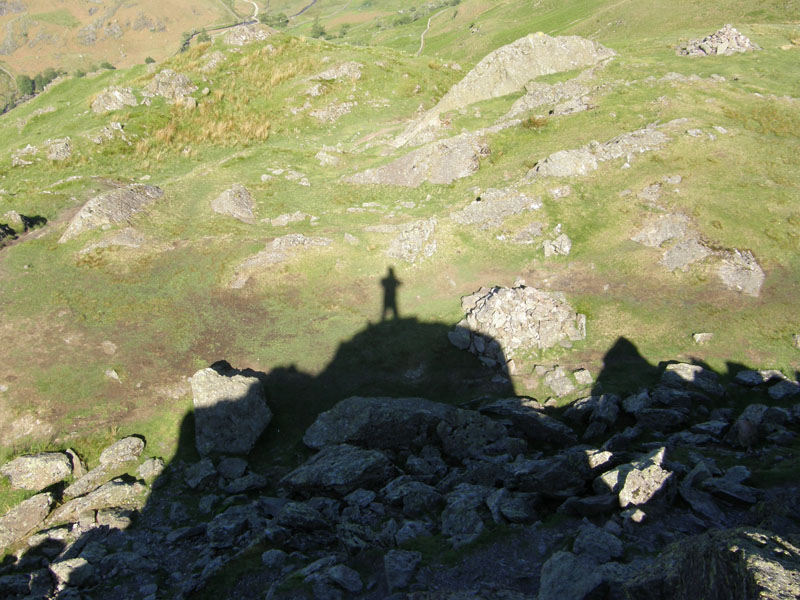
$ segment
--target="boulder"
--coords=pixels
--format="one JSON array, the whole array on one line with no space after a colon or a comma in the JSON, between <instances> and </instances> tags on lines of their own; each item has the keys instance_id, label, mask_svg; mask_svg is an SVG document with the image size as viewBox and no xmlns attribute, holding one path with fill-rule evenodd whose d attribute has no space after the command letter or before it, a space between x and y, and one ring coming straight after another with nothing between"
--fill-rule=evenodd
<instances>
[{"instance_id":1,"label":"boulder","mask_svg":"<svg viewBox=\"0 0 800 600\"><path fill-rule=\"evenodd\" d=\"M119 440L108 447L101 453L98 461L100 465L120 464L137 460L143 451L145 446L145 442L142 438L134 436L130 436Z\"/></svg>"},{"instance_id":2,"label":"boulder","mask_svg":"<svg viewBox=\"0 0 800 600\"><path fill-rule=\"evenodd\" d=\"M144 207L163 196L163 191L158 187L140 184L130 184L101 194L88 201L71 220L67 228L57 242L64 243L87 231L105 226L129 221L136 214L142 211Z\"/></svg>"},{"instance_id":3,"label":"boulder","mask_svg":"<svg viewBox=\"0 0 800 600\"><path fill-rule=\"evenodd\" d=\"M147 488L140 482L129 482L117 479L105 484L85 495L66 502L53 511L47 519L47 524L51 526L63 523L76 523L84 513L112 507L135 507L140 506Z\"/></svg>"},{"instance_id":4,"label":"boulder","mask_svg":"<svg viewBox=\"0 0 800 600\"><path fill-rule=\"evenodd\" d=\"M0 553L4 550L30 533L37 530L42 526L54 503L54 496L49 493L41 493L25 500L10 510L0 518Z\"/></svg>"},{"instance_id":5,"label":"boulder","mask_svg":"<svg viewBox=\"0 0 800 600\"><path fill-rule=\"evenodd\" d=\"M373 398L351 397L337 403L330 411L322 412L304 434L303 441L309 447L319 449L329 445L345 443L355 444L369 448L387 448L396 449L412 447L417 444L423 445L429 440L434 440L437 425L447 415L459 410L451 406L420 398L391 398L383 397Z\"/></svg>"},{"instance_id":6,"label":"boulder","mask_svg":"<svg viewBox=\"0 0 800 600\"><path fill-rule=\"evenodd\" d=\"M661 378L661 383L669 387L684 388L694 389L715 398L721 397L724 393L724 388L719 382L719 378L716 373L699 365L685 363L668 364Z\"/></svg>"},{"instance_id":7,"label":"boulder","mask_svg":"<svg viewBox=\"0 0 800 600\"><path fill-rule=\"evenodd\" d=\"M147 91L152 94L157 96L161 96L171 101L181 100L186 96L190 95L198 89L185 74L176 73L173 69L164 69L156 75L147 87Z\"/></svg>"},{"instance_id":8,"label":"boulder","mask_svg":"<svg viewBox=\"0 0 800 600\"><path fill-rule=\"evenodd\" d=\"M124 108L125 106L136 107L138 103L136 98L130 88L111 87L104 90L94 98L91 104L91 108L93 112L99 114Z\"/></svg>"},{"instance_id":9,"label":"boulder","mask_svg":"<svg viewBox=\"0 0 800 600\"><path fill-rule=\"evenodd\" d=\"M70 137L66 137L66 138L47 140L45 144L48 159L54 161L61 161L69 159L72 155L72 146Z\"/></svg>"},{"instance_id":10,"label":"boulder","mask_svg":"<svg viewBox=\"0 0 800 600\"><path fill-rule=\"evenodd\" d=\"M591 594L600 588L604 581L603 575L592 558L585 556L578 556L569 552L560 551L553 554L543 565L540 577L539 600L582 600L592 597Z\"/></svg>"},{"instance_id":11,"label":"boulder","mask_svg":"<svg viewBox=\"0 0 800 600\"><path fill-rule=\"evenodd\" d=\"M530 444L534 446L544 445L567 446L577 443L577 437L572 429L556 419L545 414L541 406L536 402L523 397L518 398L509 398L498 400L481 408L480 411L491 416L504 418L510 420L516 428L522 432Z\"/></svg>"},{"instance_id":12,"label":"boulder","mask_svg":"<svg viewBox=\"0 0 800 600\"><path fill-rule=\"evenodd\" d=\"M244 455L251 451L259 437L271 421L272 414L266 403L263 385L258 378L232 368L226 364L200 370L194 374L191 382L195 422L195 440L197 449L201 456L218 455Z\"/></svg>"},{"instance_id":13,"label":"boulder","mask_svg":"<svg viewBox=\"0 0 800 600\"><path fill-rule=\"evenodd\" d=\"M256 508L251 505L235 505L214 517L206 528L206 538L211 548L228 548L234 545L238 537L248 528L255 531L263 530L266 524L265 519L260 516Z\"/></svg>"},{"instance_id":14,"label":"boulder","mask_svg":"<svg viewBox=\"0 0 800 600\"><path fill-rule=\"evenodd\" d=\"M99 465L74 482L63 491L64 498L73 498L84 495L98 488L103 484L124 473L130 467L130 463L137 461L143 450L145 445L144 441L140 437L131 436L119 440L103 451L99 459Z\"/></svg>"},{"instance_id":15,"label":"boulder","mask_svg":"<svg viewBox=\"0 0 800 600\"><path fill-rule=\"evenodd\" d=\"M410 584L419 564L422 559L422 554L416 551L396 550L389 550L384 557L384 569L387 585L390 591L398 590L407 588Z\"/></svg>"},{"instance_id":16,"label":"boulder","mask_svg":"<svg viewBox=\"0 0 800 600\"><path fill-rule=\"evenodd\" d=\"M343 496L358 488L374 488L383 485L392 477L393 467L384 454L376 450L366 450L347 444L327 445L317 454L281 479L281 483L291 491L308 495L319 493L334 493Z\"/></svg>"},{"instance_id":17,"label":"boulder","mask_svg":"<svg viewBox=\"0 0 800 600\"><path fill-rule=\"evenodd\" d=\"M584 555L590 557L599 564L605 563L613 559L617 559L623 556L624 550L622 542L613 534L607 530L593 525L590 523L586 523L581 527L573 544L573 552L577 555Z\"/></svg>"},{"instance_id":18,"label":"boulder","mask_svg":"<svg viewBox=\"0 0 800 600\"><path fill-rule=\"evenodd\" d=\"M46 452L37 454L20 456L0 467L0 474L8 478L12 488L39 491L65 479L72 474L72 464L70 458L63 452Z\"/></svg>"},{"instance_id":19,"label":"boulder","mask_svg":"<svg viewBox=\"0 0 800 600\"><path fill-rule=\"evenodd\" d=\"M595 479L593 486L596 493L602 495L610 493L617 494L620 506L624 508L630 506L641 506L659 497L664 497L670 501L674 493L674 474L662 468L665 451L662 447L631 462L620 465L604 473Z\"/></svg>"},{"instance_id":20,"label":"boulder","mask_svg":"<svg viewBox=\"0 0 800 600\"><path fill-rule=\"evenodd\" d=\"M219 214L230 216L246 223L252 222L255 218L253 212L254 203L248 190L242 185L237 183L227 190L223 192L210 203L213 211Z\"/></svg>"},{"instance_id":21,"label":"boulder","mask_svg":"<svg viewBox=\"0 0 800 600\"><path fill-rule=\"evenodd\" d=\"M622 585L621 596L633 600L688 600L696 598L722 599L743 598L758 600L787 600L800 597L800 552L796 540L752 527L725 530L718 530L686 538L672 544L653 561Z\"/></svg>"}]
</instances>

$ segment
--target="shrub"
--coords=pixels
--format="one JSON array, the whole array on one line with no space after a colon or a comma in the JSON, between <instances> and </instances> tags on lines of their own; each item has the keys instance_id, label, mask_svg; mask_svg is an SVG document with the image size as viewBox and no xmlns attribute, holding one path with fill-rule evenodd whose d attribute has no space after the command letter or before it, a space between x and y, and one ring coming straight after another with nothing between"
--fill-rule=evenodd
<instances>
[{"instance_id":1,"label":"shrub","mask_svg":"<svg viewBox=\"0 0 800 600\"><path fill-rule=\"evenodd\" d=\"M157 62L152 57L148 56L144 59L145 64L151 64Z\"/></svg>"},{"instance_id":2,"label":"shrub","mask_svg":"<svg viewBox=\"0 0 800 600\"><path fill-rule=\"evenodd\" d=\"M100 64L100 68L110 70L114 70L115 68L112 64L107 61L105 61Z\"/></svg>"},{"instance_id":3,"label":"shrub","mask_svg":"<svg viewBox=\"0 0 800 600\"><path fill-rule=\"evenodd\" d=\"M29 76L22 74L16 76L16 82L20 92L20 94L24 96L32 94L34 91L34 82Z\"/></svg>"},{"instance_id":4,"label":"shrub","mask_svg":"<svg viewBox=\"0 0 800 600\"><path fill-rule=\"evenodd\" d=\"M74 77L79 78L85 77L86 73L84 70L80 69L79 69L74 72Z\"/></svg>"},{"instance_id":5,"label":"shrub","mask_svg":"<svg viewBox=\"0 0 800 600\"><path fill-rule=\"evenodd\" d=\"M311 36L315 38L323 38L326 34L325 28L321 24L318 18L315 19L312 25L311 32Z\"/></svg>"}]
</instances>

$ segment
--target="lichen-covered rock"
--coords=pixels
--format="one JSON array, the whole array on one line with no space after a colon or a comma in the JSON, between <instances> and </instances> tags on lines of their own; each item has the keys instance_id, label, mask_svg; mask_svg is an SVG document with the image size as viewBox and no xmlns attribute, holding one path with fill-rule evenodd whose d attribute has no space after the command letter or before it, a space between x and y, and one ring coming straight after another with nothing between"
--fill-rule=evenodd
<instances>
[{"instance_id":1,"label":"lichen-covered rock","mask_svg":"<svg viewBox=\"0 0 800 600\"><path fill-rule=\"evenodd\" d=\"M254 206L252 198L246 187L238 183L223 192L210 203L213 211L219 214L230 216L246 223L251 223L254 219L253 208Z\"/></svg>"},{"instance_id":2,"label":"lichen-covered rock","mask_svg":"<svg viewBox=\"0 0 800 600\"><path fill-rule=\"evenodd\" d=\"M670 240L683 238L686 234L689 220L685 215L674 213L653 217L646 221L642 227L631 239L636 242L649 247L655 248L660 246L665 242Z\"/></svg>"},{"instance_id":3,"label":"lichen-covered rock","mask_svg":"<svg viewBox=\"0 0 800 600\"><path fill-rule=\"evenodd\" d=\"M324 446L321 451L282 479L281 483L292 491L312 495L316 493L335 493L343 496L358 488L374 488L387 482L392 476L393 468L390 462L383 453L375 450L366 450L347 444Z\"/></svg>"},{"instance_id":4,"label":"lichen-covered rock","mask_svg":"<svg viewBox=\"0 0 800 600\"><path fill-rule=\"evenodd\" d=\"M163 97L172 101L179 100L195 92L197 88L185 74L177 73L171 69L164 69L156 75L147 87L148 92L154 95Z\"/></svg>"},{"instance_id":5,"label":"lichen-covered rock","mask_svg":"<svg viewBox=\"0 0 800 600\"><path fill-rule=\"evenodd\" d=\"M256 23L238 25L232 28L227 31L223 39L225 44L235 46L243 46L252 42L265 40L276 31L264 25Z\"/></svg>"},{"instance_id":6,"label":"lichen-covered rock","mask_svg":"<svg viewBox=\"0 0 800 600\"><path fill-rule=\"evenodd\" d=\"M356 444L370 448L387 448L397 449L425 443L434 438L437 424L457 409L448 405L420 398L393 398L383 397L373 398L351 397L337 403L333 408L320 414L315 421L306 431L302 441L311 448L320 449L326 446L344 443Z\"/></svg>"},{"instance_id":7,"label":"lichen-covered rock","mask_svg":"<svg viewBox=\"0 0 800 600\"><path fill-rule=\"evenodd\" d=\"M477 102L506 95L521 90L529 82L542 75L595 65L614 56L615 52L595 42L575 36L564 36L552 37L540 32L528 35L489 53L458 83L453 86L435 106L409 125L406 129L392 144L398 147L408 144L416 144L431 122L447 111L453 111Z\"/></svg>"},{"instance_id":8,"label":"lichen-covered rock","mask_svg":"<svg viewBox=\"0 0 800 600\"><path fill-rule=\"evenodd\" d=\"M545 414L541 406L537 402L524 398L508 398L495 401L481 408L482 413L510 420L526 437L529 442L534 445L543 444L547 445L566 446L577 443L577 437L572 429L556 419Z\"/></svg>"},{"instance_id":9,"label":"lichen-covered rock","mask_svg":"<svg viewBox=\"0 0 800 600\"><path fill-rule=\"evenodd\" d=\"M64 243L87 231L108 225L126 222L136 214L142 211L144 207L163 196L163 191L158 187L140 184L131 184L101 194L88 201L72 219L58 243Z\"/></svg>"},{"instance_id":10,"label":"lichen-covered rock","mask_svg":"<svg viewBox=\"0 0 800 600\"><path fill-rule=\"evenodd\" d=\"M129 88L112 87L104 90L92 101L91 108L93 112L98 114L122 109L126 106L134 107L138 104L135 96Z\"/></svg>"},{"instance_id":11,"label":"lichen-covered rock","mask_svg":"<svg viewBox=\"0 0 800 600\"><path fill-rule=\"evenodd\" d=\"M526 211L537 210L543 206L540 199L529 196L512 188L501 189L489 188L474 201L461 210L450 214L454 222L464 225L477 225L482 229L500 226L506 218Z\"/></svg>"},{"instance_id":12,"label":"lichen-covered rock","mask_svg":"<svg viewBox=\"0 0 800 600\"><path fill-rule=\"evenodd\" d=\"M0 553L9 546L40 527L43 523L54 503L54 496L49 493L42 493L29 498L10 510L0 518Z\"/></svg>"},{"instance_id":13,"label":"lichen-covered rock","mask_svg":"<svg viewBox=\"0 0 800 600\"><path fill-rule=\"evenodd\" d=\"M250 452L258 439L271 421L272 414L266 403L263 385L258 378L232 368L227 363L200 370L193 375L191 383L193 398L195 425L195 444L201 456L218 455L243 455Z\"/></svg>"},{"instance_id":14,"label":"lichen-covered rock","mask_svg":"<svg viewBox=\"0 0 800 600\"><path fill-rule=\"evenodd\" d=\"M478 292L462 298L462 308L467 316L456 326L455 339L459 341L459 334L463 339L468 331L470 335L469 349L489 366L503 365L519 351L535 351L548 349L558 344L566 345L585 338L585 316L574 311L562 293L544 291L523 285L510 288L499 287L481 288Z\"/></svg>"},{"instance_id":15,"label":"lichen-covered rock","mask_svg":"<svg viewBox=\"0 0 800 600\"><path fill-rule=\"evenodd\" d=\"M63 523L77 522L84 513L105 508L125 506L134 507L140 507L147 487L139 482L127 482L120 480L114 480L103 485L86 495L68 501L53 511L47 519L48 526Z\"/></svg>"},{"instance_id":16,"label":"lichen-covered rock","mask_svg":"<svg viewBox=\"0 0 800 600\"><path fill-rule=\"evenodd\" d=\"M130 436L117 441L102 452L99 461L99 465L75 481L62 492L65 499L74 498L88 493L114 478L119 476L127 470L131 463L137 461L143 450L145 445L144 441L140 437Z\"/></svg>"},{"instance_id":17,"label":"lichen-covered rock","mask_svg":"<svg viewBox=\"0 0 800 600\"><path fill-rule=\"evenodd\" d=\"M23 455L16 458L0 467L0 473L9 479L10 485L14 488L38 491L67 478L72 474L72 465L69 457L61 452L47 452L31 455Z\"/></svg>"},{"instance_id":18,"label":"lichen-covered rock","mask_svg":"<svg viewBox=\"0 0 800 600\"><path fill-rule=\"evenodd\" d=\"M756 260L752 252L734 249L721 255L721 262L717 269L717 273L723 284L729 289L741 292L752 297L758 297L765 278L765 274Z\"/></svg>"},{"instance_id":19,"label":"lichen-covered rock","mask_svg":"<svg viewBox=\"0 0 800 600\"><path fill-rule=\"evenodd\" d=\"M448 184L454 181L474 174L480 166L480 159L489 155L491 151L484 139L471 133L466 133L448 139L437 141L417 149L385 165L367 170L345 178L345 182L359 184L393 185L416 188L424 182L439 184Z\"/></svg>"},{"instance_id":20,"label":"lichen-covered rock","mask_svg":"<svg viewBox=\"0 0 800 600\"><path fill-rule=\"evenodd\" d=\"M438 222L434 217L408 223L402 227L397 237L392 240L386 252L387 256L413 264L418 263L434 254L437 247L436 240L432 238Z\"/></svg>"},{"instance_id":21,"label":"lichen-covered rock","mask_svg":"<svg viewBox=\"0 0 800 600\"><path fill-rule=\"evenodd\" d=\"M677 50L677 54L698 57L720 55L728 56L739 53L756 50L761 50L759 46L753 43L730 24L726 24L718 31L703 38L691 40Z\"/></svg>"},{"instance_id":22,"label":"lichen-covered rock","mask_svg":"<svg viewBox=\"0 0 800 600\"><path fill-rule=\"evenodd\" d=\"M60 139L46 140L45 145L48 159L54 161L61 161L69 159L72 155L72 146L70 137L66 137Z\"/></svg>"},{"instance_id":23,"label":"lichen-covered rock","mask_svg":"<svg viewBox=\"0 0 800 600\"><path fill-rule=\"evenodd\" d=\"M675 542L654 561L622 586L622 596L631 600L688 600L698 598L718 599L743 598L750 600L792 600L800 596L800 540L753 528L712 531Z\"/></svg>"}]
</instances>

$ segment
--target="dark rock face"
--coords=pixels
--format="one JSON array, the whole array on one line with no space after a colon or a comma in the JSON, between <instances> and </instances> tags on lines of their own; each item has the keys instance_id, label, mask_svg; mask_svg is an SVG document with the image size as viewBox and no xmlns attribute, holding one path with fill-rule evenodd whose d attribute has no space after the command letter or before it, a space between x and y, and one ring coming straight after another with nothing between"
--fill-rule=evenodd
<instances>
[{"instance_id":1,"label":"dark rock face","mask_svg":"<svg viewBox=\"0 0 800 600\"><path fill-rule=\"evenodd\" d=\"M203 456L222 454L233 455L249 453L271 420L272 414L266 403L263 386L258 378L246 375L225 365L217 368L206 368L195 373L192 378L193 401L195 412L196 444L198 452Z\"/></svg>"},{"instance_id":2,"label":"dark rock face","mask_svg":"<svg viewBox=\"0 0 800 600\"><path fill-rule=\"evenodd\" d=\"M788 600L800 596L800 550L794 542L772 533L750 528L715 531L683 540L674 544L650 566L623 586L625 597L630 599L679 600L701 597L716 600L735 598Z\"/></svg>"}]
</instances>

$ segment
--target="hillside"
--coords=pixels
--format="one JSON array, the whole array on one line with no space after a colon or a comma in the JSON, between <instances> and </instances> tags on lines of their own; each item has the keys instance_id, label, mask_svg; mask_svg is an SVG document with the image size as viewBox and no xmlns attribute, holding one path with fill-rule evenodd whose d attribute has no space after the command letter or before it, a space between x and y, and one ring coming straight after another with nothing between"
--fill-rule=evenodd
<instances>
[{"instance_id":1,"label":"hillside","mask_svg":"<svg viewBox=\"0 0 800 600\"><path fill-rule=\"evenodd\" d=\"M13 72L37 72L58 58L70 70L104 58L118 67L65 78L0 118L0 463L30 451L75 449L91 467L110 442L135 433L147 439L143 457L161 457L178 471L200 459L192 443L193 373L221 360L262 382L273 419L247 459L273 495L279 479L310 456L304 435L318 416L349 396L421 398L476 410L502 398L537 398L543 411L597 449L638 421L648 433L618 456L615 468L666 443L665 468L683 476L695 466L693 441L665 441L724 408L729 427L749 403L781 408L787 437L720 437L708 453L726 468L745 461L755 480L785 493L785 476L800 467L796 437L800 333L795 301L800 291L799 25L795 1L694 3L464 1L420 4L384 2L271 2L259 9L290 18L277 30L259 24L222 31L176 55L182 31L230 21L230 4L194 2L191 15L146 2L82 4L0 3ZM628 398L648 388L655 399L672 363L687 363L714 375L723 393L694 390L679 427L667 433L631 408L601 426L563 416L583 398ZM539 591L539 571L562 535L551 496L539 510L558 533L519 594ZM32 495L1 482L1 512ZM753 392L735 377L749 369L773 369ZM407 447L386 450L393 469L404 469ZM764 524L731 508L729 527ZM231 582L212 568L197 589ZM95 42L86 47L79 35L102 18ZM524 459L553 458L529 440ZM450 467L466 459L438 439ZM424 555L445 553L436 535ZM164 29L137 26L141 14ZM330 38L306 38L317 24ZM231 7L248 16L251 3Z\"/></svg>"}]
</instances>

